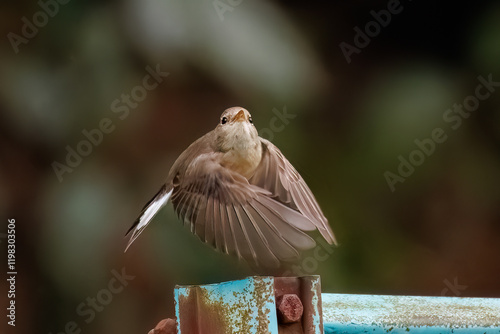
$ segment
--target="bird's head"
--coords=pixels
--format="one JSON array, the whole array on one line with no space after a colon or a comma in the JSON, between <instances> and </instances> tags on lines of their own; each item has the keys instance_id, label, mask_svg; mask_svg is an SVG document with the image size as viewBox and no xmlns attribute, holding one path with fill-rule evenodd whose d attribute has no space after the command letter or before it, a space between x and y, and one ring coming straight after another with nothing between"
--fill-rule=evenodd
<instances>
[{"instance_id":1,"label":"bird's head","mask_svg":"<svg viewBox=\"0 0 500 334\"><path fill-rule=\"evenodd\" d=\"M216 145L218 150L224 152L228 151L232 149L239 150L245 150L256 145L258 141L258 133L253 123L251 115L246 109L239 107L233 107L225 110L220 117L220 121L215 130L216 136Z\"/></svg>"}]
</instances>

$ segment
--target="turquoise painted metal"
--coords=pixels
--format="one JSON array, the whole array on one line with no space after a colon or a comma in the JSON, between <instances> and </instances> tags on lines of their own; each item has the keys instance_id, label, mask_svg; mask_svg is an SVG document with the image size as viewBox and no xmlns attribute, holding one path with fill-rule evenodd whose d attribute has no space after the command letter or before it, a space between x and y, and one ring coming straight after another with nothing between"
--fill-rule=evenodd
<instances>
[{"instance_id":1,"label":"turquoise painted metal","mask_svg":"<svg viewBox=\"0 0 500 334\"><path fill-rule=\"evenodd\" d=\"M270 277L249 277L245 279L215 284L195 286L177 286L174 293L177 324L177 330L179 334L203 333L261 333L278 334L278 328L274 289L274 279Z\"/></svg>"},{"instance_id":2,"label":"turquoise painted metal","mask_svg":"<svg viewBox=\"0 0 500 334\"><path fill-rule=\"evenodd\" d=\"M440 333L469 334L475 333L480 334L500 334L500 299L490 298L429 297L334 294L322 293L323 309L323 318L325 333L345 334L356 333L365 333L382 334L393 333L418 334L423 333L436 334Z\"/></svg>"},{"instance_id":3,"label":"turquoise painted metal","mask_svg":"<svg viewBox=\"0 0 500 334\"><path fill-rule=\"evenodd\" d=\"M246 279L215 284L186 286L177 286L174 292L178 334L212 333L223 334L230 333L277 334L296 333L319 334L323 333L332 334L370 333L374 334L391 333L420 334L424 333L435 334L500 334L500 299L492 298L473 298L365 295L335 294L321 293L320 280L319 276L300 277L283 277L253 276ZM290 293L298 295L303 305L304 313L298 323L283 324L276 307L276 298Z\"/></svg>"}]
</instances>

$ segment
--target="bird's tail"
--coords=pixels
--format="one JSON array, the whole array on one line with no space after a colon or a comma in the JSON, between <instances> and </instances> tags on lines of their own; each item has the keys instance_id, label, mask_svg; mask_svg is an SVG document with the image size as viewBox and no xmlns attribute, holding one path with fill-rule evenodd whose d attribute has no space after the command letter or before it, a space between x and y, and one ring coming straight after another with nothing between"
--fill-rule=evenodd
<instances>
[{"instance_id":1,"label":"bird's tail","mask_svg":"<svg viewBox=\"0 0 500 334\"><path fill-rule=\"evenodd\" d=\"M162 207L167 203L173 192L173 188L164 185L159 191L144 207L140 215L129 229L126 234L127 236L132 230L132 234L125 249L125 253L131 245L149 224L153 218Z\"/></svg>"}]
</instances>

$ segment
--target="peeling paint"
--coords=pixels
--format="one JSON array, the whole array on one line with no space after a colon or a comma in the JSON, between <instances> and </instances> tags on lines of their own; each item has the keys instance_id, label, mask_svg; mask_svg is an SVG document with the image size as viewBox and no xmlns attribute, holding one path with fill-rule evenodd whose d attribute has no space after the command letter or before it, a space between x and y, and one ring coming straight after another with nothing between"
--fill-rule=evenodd
<instances>
[{"instance_id":1,"label":"peeling paint","mask_svg":"<svg viewBox=\"0 0 500 334\"><path fill-rule=\"evenodd\" d=\"M311 287L312 299L311 303L313 311L313 326L318 328L322 333L322 308L321 289L321 285L319 276L315 276L311 281Z\"/></svg>"},{"instance_id":2,"label":"peeling paint","mask_svg":"<svg viewBox=\"0 0 500 334\"><path fill-rule=\"evenodd\" d=\"M324 294L322 295L323 303L323 320L325 324L325 333L353 333L358 332L383 333L420 333L424 330L428 333L500 333L500 299L490 298L429 297L409 296L352 295L340 294Z\"/></svg>"}]
</instances>

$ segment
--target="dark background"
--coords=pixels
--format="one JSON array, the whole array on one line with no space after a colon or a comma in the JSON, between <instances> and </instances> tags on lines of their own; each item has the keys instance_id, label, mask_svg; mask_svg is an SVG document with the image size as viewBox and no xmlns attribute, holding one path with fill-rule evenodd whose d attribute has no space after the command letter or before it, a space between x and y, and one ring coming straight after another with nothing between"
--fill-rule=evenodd
<instances>
[{"instance_id":1,"label":"dark background","mask_svg":"<svg viewBox=\"0 0 500 334\"><path fill-rule=\"evenodd\" d=\"M16 328L7 326L5 316L0 326L10 333L59 333L73 320L84 333L147 333L160 319L173 315L173 289L175 284L203 284L241 278L254 273L247 265L204 246L178 221L169 204L126 254L124 234L147 200L158 190L175 158L193 141L216 126L223 109L240 104L251 112L257 129L270 128L278 110L296 116L273 133L271 138L309 183L341 244L326 260L317 261L310 251L298 265L307 263L307 274L321 274L323 292L500 297L500 91L495 91L455 130L442 118L445 111L474 93L480 76L500 82L500 4L495 1L454 2L401 1L402 10L348 63L339 46L343 42L353 45L356 25L362 29L373 18L369 11L386 9L389 1L244 1L219 17L212 1L161 1L157 0L73 1L59 5L58 11L16 54L7 34L22 35L23 15L31 22L41 6L33 1L3 2L0 6L0 139L0 210L4 226L0 235L2 258L6 259L7 218L16 218ZM429 138L435 128L442 128L448 138L392 192L383 173L397 173L400 155L407 159L417 147L414 141ZM67 146L74 149L85 138L81 131L94 129L107 117L115 127L79 164L59 180L52 166L55 161L66 165ZM147 68L158 66L169 75L122 120L111 108L112 102L141 84ZM123 269L135 277L89 322L75 310L80 303L104 293L114 273ZM7 304L7 284L1 280L2 310Z\"/></svg>"}]
</instances>

